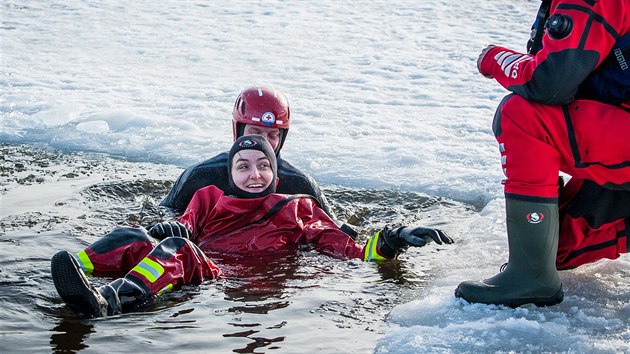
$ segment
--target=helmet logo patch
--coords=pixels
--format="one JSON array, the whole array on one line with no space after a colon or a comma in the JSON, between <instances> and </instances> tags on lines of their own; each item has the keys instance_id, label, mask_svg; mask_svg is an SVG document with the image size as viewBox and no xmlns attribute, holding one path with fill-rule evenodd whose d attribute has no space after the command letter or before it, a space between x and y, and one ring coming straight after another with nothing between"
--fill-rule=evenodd
<instances>
[{"instance_id":1,"label":"helmet logo patch","mask_svg":"<svg viewBox=\"0 0 630 354\"><path fill-rule=\"evenodd\" d=\"M254 140L249 139L245 139L239 143L239 146L243 148L251 148L257 145L258 143Z\"/></svg>"},{"instance_id":2,"label":"helmet logo patch","mask_svg":"<svg viewBox=\"0 0 630 354\"><path fill-rule=\"evenodd\" d=\"M261 120L264 125L270 126L274 124L276 119L274 114L271 112L267 112L262 115Z\"/></svg>"},{"instance_id":3,"label":"helmet logo patch","mask_svg":"<svg viewBox=\"0 0 630 354\"><path fill-rule=\"evenodd\" d=\"M533 224L537 224L543 221L544 219L544 214L539 212L533 212L526 215L527 222Z\"/></svg>"}]
</instances>

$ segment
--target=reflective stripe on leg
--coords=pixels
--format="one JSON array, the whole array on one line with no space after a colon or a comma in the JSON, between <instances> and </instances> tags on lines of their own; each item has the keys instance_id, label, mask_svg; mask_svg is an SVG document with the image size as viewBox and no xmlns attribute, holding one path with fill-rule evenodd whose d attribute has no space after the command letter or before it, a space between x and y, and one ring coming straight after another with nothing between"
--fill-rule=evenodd
<instances>
[{"instance_id":1,"label":"reflective stripe on leg","mask_svg":"<svg viewBox=\"0 0 630 354\"><path fill-rule=\"evenodd\" d=\"M91 275L94 269L94 266L91 261L85 250L81 250L83 251L78 252L76 256L82 269L86 274L87 275Z\"/></svg>"}]
</instances>

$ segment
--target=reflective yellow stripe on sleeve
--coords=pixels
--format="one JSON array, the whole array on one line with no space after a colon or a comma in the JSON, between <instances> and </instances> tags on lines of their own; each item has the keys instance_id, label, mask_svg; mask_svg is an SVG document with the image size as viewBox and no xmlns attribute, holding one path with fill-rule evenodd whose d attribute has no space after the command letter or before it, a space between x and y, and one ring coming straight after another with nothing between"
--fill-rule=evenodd
<instances>
[{"instance_id":1,"label":"reflective yellow stripe on sleeve","mask_svg":"<svg viewBox=\"0 0 630 354\"><path fill-rule=\"evenodd\" d=\"M140 274L146 278L150 283L154 283L164 272L164 268L158 263L150 259L145 257L139 264L135 266L132 270Z\"/></svg>"},{"instance_id":2,"label":"reflective yellow stripe on sleeve","mask_svg":"<svg viewBox=\"0 0 630 354\"><path fill-rule=\"evenodd\" d=\"M378 239L380 236L380 231L371 236L367 241L367 244L365 250L364 257L364 261L379 260L383 260L387 259L377 253L377 249Z\"/></svg>"},{"instance_id":3,"label":"reflective yellow stripe on sleeve","mask_svg":"<svg viewBox=\"0 0 630 354\"><path fill-rule=\"evenodd\" d=\"M94 270L94 266L86 252L84 250L77 253L77 258L82 269L86 275L90 275L93 271Z\"/></svg>"}]
</instances>

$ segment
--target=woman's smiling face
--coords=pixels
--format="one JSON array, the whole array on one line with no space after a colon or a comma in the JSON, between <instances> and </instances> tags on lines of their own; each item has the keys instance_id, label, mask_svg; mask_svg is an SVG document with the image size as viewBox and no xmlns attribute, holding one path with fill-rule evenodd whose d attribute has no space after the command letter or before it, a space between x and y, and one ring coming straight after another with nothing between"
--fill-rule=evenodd
<instances>
[{"instance_id":1,"label":"woman's smiling face","mask_svg":"<svg viewBox=\"0 0 630 354\"><path fill-rule=\"evenodd\" d=\"M231 172L233 180L235 186L244 191L252 193L259 193L264 191L273 181L273 173L270 161L262 151L250 149L244 149L235 154L233 158Z\"/></svg>"}]
</instances>

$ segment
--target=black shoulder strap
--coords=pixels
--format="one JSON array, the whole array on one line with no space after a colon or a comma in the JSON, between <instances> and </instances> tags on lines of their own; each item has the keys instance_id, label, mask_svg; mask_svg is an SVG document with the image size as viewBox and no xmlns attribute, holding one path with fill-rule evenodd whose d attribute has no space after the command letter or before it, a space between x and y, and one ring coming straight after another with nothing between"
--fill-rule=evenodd
<instances>
[{"instance_id":1,"label":"black shoulder strap","mask_svg":"<svg viewBox=\"0 0 630 354\"><path fill-rule=\"evenodd\" d=\"M272 215L276 213L280 210L290 201L299 198L310 198L316 201L316 200L313 196L306 194L292 194L294 195L289 195L284 198L271 207L261 218L252 222L246 224L236 229L230 231L226 233L217 235L213 235L211 239L209 239L202 243L198 245L200 247L218 237L220 237L233 232L237 230L256 224L260 224L269 219Z\"/></svg>"},{"instance_id":2,"label":"black shoulder strap","mask_svg":"<svg viewBox=\"0 0 630 354\"><path fill-rule=\"evenodd\" d=\"M542 0L537 16L531 31L530 40L528 43L528 53L534 55L542 48L542 38L545 32L545 24L549 16L551 4L551 0Z\"/></svg>"},{"instance_id":3,"label":"black shoulder strap","mask_svg":"<svg viewBox=\"0 0 630 354\"><path fill-rule=\"evenodd\" d=\"M295 195L290 195L281 200L269 209L267 213L263 217L242 227L248 226L254 224L258 224L262 223L268 219L274 214L283 208L288 202L297 198L310 198L314 199L314 197L310 195L306 194L293 194Z\"/></svg>"}]
</instances>

